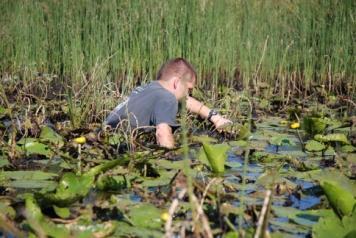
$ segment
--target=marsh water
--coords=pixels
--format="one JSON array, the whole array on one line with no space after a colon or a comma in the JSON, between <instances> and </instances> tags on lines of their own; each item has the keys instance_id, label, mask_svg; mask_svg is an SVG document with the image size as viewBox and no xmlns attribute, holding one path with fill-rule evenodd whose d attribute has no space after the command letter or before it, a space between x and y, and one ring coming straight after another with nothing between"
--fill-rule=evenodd
<instances>
[{"instance_id":1,"label":"marsh water","mask_svg":"<svg viewBox=\"0 0 356 238\"><path fill-rule=\"evenodd\" d=\"M267 223L267 231L274 237L323 237L315 227L321 219L335 215L319 182L326 180L335 181L355 197L356 185L354 178L355 149L349 141L335 136L342 134L353 139L353 125L349 121L327 120L328 131L324 135L334 139L310 142L305 130L299 126L292 129L292 122L280 117L264 115L254 119L252 131L227 132L223 134L205 129L197 130L193 127L188 129L188 153L184 154L184 147L173 150L162 150L150 143L140 144L145 138L135 138L136 144L128 145L131 140L118 132L105 132L97 129L97 124L73 130L67 120L50 124L43 116L39 125L36 121L38 114L27 120L13 119L14 113L3 107L1 111L1 131L3 139L0 163L0 204L3 235L10 234L21 237L29 234L44 235L55 237L73 236L92 237L161 237L167 233L167 215L172 217L170 231L175 237L197 236L197 221L194 217L195 205L190 202L188 195L178 198L179 192L189 187L190 178L193 193L201 203L205 218L209 221L210 233L217 237L235 237L239 234L246 237L253 236L268 189L271 193ZM202 144L207 143L213 146L228 146L223 173L215 174L207 158ZM179 204L172 214L167 213L176 198Z\"/></svg>"}]
</instances>

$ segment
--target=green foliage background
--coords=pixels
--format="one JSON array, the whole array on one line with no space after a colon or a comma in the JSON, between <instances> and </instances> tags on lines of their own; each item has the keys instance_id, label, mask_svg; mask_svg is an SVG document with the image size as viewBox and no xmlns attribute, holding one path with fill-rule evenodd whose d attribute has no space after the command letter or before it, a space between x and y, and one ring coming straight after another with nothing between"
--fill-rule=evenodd
<instances>
[{"instance_id":1,"label":"green foliage background","mask_svg":"<svg viewBox=\"0 0 356 238\"><path fill-rule=\"evenodd\" d=\"M327 90L351 95L355 94L355 35L356 4L354 0L252 0L193 0L105 0L40 0L1 0L0 5L0 71L4 74L21 74L23 79L27 77L25 71L50 73L69 78L71 83L80 88L84 79L94 75L95 79L103 83L114 82L124 93L140 82L153 79L159 66L168 58L180 56L186 57L197 67L200 87L213 88L220 84L235 86L239 80L245 86L250 85L254 86L261 82L267 82L273 87L280 89L300 88L307 91L314 85L324 84ZM285 90L277 90L283 96Z\"/></svg>"}]
</instances>

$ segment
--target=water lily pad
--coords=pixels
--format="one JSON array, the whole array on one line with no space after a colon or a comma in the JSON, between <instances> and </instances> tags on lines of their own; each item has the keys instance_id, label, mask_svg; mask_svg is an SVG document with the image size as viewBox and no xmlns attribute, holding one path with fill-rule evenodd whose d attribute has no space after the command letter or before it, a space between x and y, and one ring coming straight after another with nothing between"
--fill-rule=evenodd
<instances>
[{"instance_id":1,"label":"water lily pad","mask_svg":"<svg viewBox=\"0 0 356 238\"><path fill-rule=\"evenodd\" d=\"M346 153L351 153L356 151L356 147L355 147L351 145L345 145L340 148L341 152Z\"/></svg>"},{"instance_id":2,"label":"water lily pad","mask_svg":"<svg viewBox=\"0 0 356 238\"><path fill-rule=\"evenodd\" d=\"M212 145L207 143L203 143L203 145L204 151L206 155L210 165L214 173L223 173L225 168L224 166L227 158L227 151L231 148L226 144L220 144Z\"/></svg>"},{"instance_id":3,"label":"water lily pad","mask_svg":"<svg viewBox=\"0 0 356 238\"><path fill-rule=\"evenodd\" d=\"M124 189L128 187L128 184L126 178L123 176L102 175L101 175L97 180L96 184L96 188L97 188L100 190L109 190L113 191L114 190L116 191Z\"/></svg>"},{"instance_id":4,"label":"water lily pad","mask_svg":"<svg viewBox=\"0 0 356 238\"><path fill-rule=\"evenodd\" d=\"M64 219L68 218L70 216L70 212L69 208L65 207L59 207L54 205L53 207L56 214L60 217Z\"/></svg>"},{"instance_id":5,"label":"water lily pad","mask_svg":"<svg viewBox=\"0 0 356 238\"><path fill-rule=\"evenodd\" d=\"M8 179L21 180L44 180L53 179L58 176L57 174L53 173L44 172L40 171L23 171L17 170L19 171L4 171L0 172L1 175L6 176L4 177Z\"/></svg>"},{"instance_id":6,"label":"water lily pad","mask_svg":"<svg viewBox=\"0 0 356 238\"><path fill-rule=\"evenodd\" d=\"M172 161L164 159L154 159L152 162L162 168L168 169L172 169L176 170L184 168L185 165L185 161L184 160Z\"/></svg>"},{"instance_id":7,"label":"water lily pad","mask_svg":"<svg viewBox=\"0 0 356 238\"><path fill-rule=\"evenodd\" d=\"M291 207L276 206L272 206L272 208L275 214L280 217L287 217L292 221L298 224L311 227L318 222L319 218L327 216L332 215L333 211L330 209L309 210L306 210L302 211L298 209Z\"/></svg>"},{"instance_id":8,"label":"water lily pad","mask_svg":"<svg viewBox=\"0 0 356 238\"><path fill-rule=\"evenodd\" d=\"M323 181L321 184L322 187L331 205L334 209L340 216L341 217L345 215L351 215L352 212L356 204L356 201L352 193L338 185L337 183L330 181Z\"/></svg>"},{"instance_id":9,"label":"water lily pad","mask_svg":"<svg viewBox=\"0 0 356 238\"><path fill-rule=\"evenodd\" d=\"M55 145L59 147L61 147L64 145L64 141L62 136L61 136L57 133L51 128L47 126L43 126L41 130L40 137L41 141L53 143L51 144Z\"/></svg>"},{"instance_id":10,"label":"water lily pad","mask_svg":"<svg viewBox=\"0 0 356 238\"><path fill-rule=\"evenodd\" d=\"M0 159L0 168L6 167L6 166L10 165L9 161L6 159Z\"/></svg>"},{"instance_id":11,"label":"water lily pad","mask_svg":"<svg viewBox=\"0 0 356 238\"><path fill-rule=\"evenodd\" d=\"M43 180L15 180L13 181L9 181L4 184L3 185L3 186L15 188L32 189L39 189L41 188L46 190L44 191L52 191L56 188L57 184L57 183L53 181Z\"/></svg>"},{"instance_id":12,"label":"water lily pad","mask_svg":"<svg viewBox=\"0 0 356 238\"><path fill-rule=\"evenodd\" d=\"M316 117L304 117L303 120L302 126L303 128L308 134L313 135L321 133L323 133L327 125L326 121L324 119Z\"/></svg>"},{"instance_id":13,"label":"water lily pad","mask_svg":"<svg viewBox=\"0 0 356 238\"><path fill-rule=\"evenodd\" d=\"M52 222L50 220L46 219L42 213L40 208L32 195L28 194L27 193L25 201L26 213L27 221L31 228L35 231L37 231L37 233L56 238L66 237L70 237L70 232L66 228L57 226Z\"/></svg>"},{"instance_id":14,"label":"water lily pad","mask_svg":"<svg viewBox=\"0 0 356 238\"><path fill-rule=\"evenodd\" d=\"M168 185L176 173L177 172L173 170L169 171L163 170L159 172L160 176L156 178L151 178L145 177L143 180L142 185L146 187L154 187L159 186Z\"/></svg>"},{"instance_id":15,"label":"water lily pad","mask_svg":"<svg viewBox=\"0 0 356 238\"><path fill-rule=\"evenodd\" d=\"M317 224L313 226L313 230L312 231L313 237L318 238L329 238L332 233L332 237L339 238L348 238L355 237L356 231L355 227L356 221L356 212L355 210L351 216L345 216L340 220L335 214L331 214L325 217L321 218Z\"/></svg>"},{"instance_id":16,"label":"water lily pad","mask_svg":"<svg viewBox=\"0 0 356 238\"><path fill-rule=\"evenodd\" d=\"M9 205L1 201L0 202L0 213L3 215L7 216L12 219L14 219L16 215L16 213L14 209Z\"/></svg>"},{"instance_id":17,"label":"water lily pad","mask_svg":"<svg viewBox=\"0 0 356 238\"><path fill-rule=\"evenodd\" d=\"M339 133L332 133L334 134L322 135L318 134L314 136L314 139L321 142L341 142L346 144L350 144L350 143L347 138L345 134Z\"/></svg>"},{"instance_id":18,"label":"water lily pad","mask_svg":"<svg viewBox=\"0 0 356 238\"><path fill-rule=\"evenodd\" d=\"M60 227L64 227L71 231L73 235L72 237L85 238L102 238L107 237L114 233L116 229L118 226L118 222L114 221L105 221L107 222L99 223L91 222L91 224L82 223L70 223L65 225L61 225Z\"/></svg>"},{"instance_id":19,"label":"water lily pad","mask_svg":"<svg viewBox=\"0 0 356 238\"><path fill-rule=\"evenodd\" d=\"M44 198L60 206L65 206L71 203L76 201L85 196L86 196L94 181L94 176L88 175L84 175L80 176L70 172L64 174L60 181L55 193L44 194Z\"/></svg>"},{"instance_id":20,"label":"water lily pad","mask_svg":"<svg viewBox=\"0 0 356 238\"><path fill-rule=\"evenodd\" d=\"M162 222L160 218L161 212L161 210L157 208L153 205L151 204L141 203L131 208L128 214L134 226L146 228L156 229L160 229L162 224Z\"/></svg>"},{"instance_id":21,"label":"water lily pad","mask_svg":"<svg viewBox=\"0 0 356 238\"><path fill-rule=\"evenodd\" d=\"M192 136L191 139L193 142L204 143L212 143L217 142L217 138L216 140L215 138L205 135L201 136Z\"/></svg>"},{"instance_id":22,"label":"water lily pad","mask_svg":"<svg viewBox=\"0 0 356 238\"><path fill-rule=\"evenodd\" d=\"M312 152L318 152L323 150L327 147L324 144L319 142L315 140L308 140L305 147L306 150Z\"/></svg>"},{"instance_id":23,"label":"water lily pad","mask_svg":"<svg viewBox=\"0 0 356 238\"><path fill-rule=\"evenodd\" d=\"M36 154L43 155L49 158L52 157L53 153L48 146L38 141L37 139L33 138L24 138L17 142L17 144L21 146L17 146L17 149L22 152L26 153L26 155Z\"/></svg>"},{"instance_id":24,"label":"water lily pad","mask_svg":"<svg viewBox=\"0 0 356 238\"><path fill-rule=\"evenodd\" d=\"M291 146L296 144L292 141L292 140L287 137L286 137L283 135L277 135L279 136L274 136L269 140L270 144L278 146Z\"/></svg>"}]
</instances>

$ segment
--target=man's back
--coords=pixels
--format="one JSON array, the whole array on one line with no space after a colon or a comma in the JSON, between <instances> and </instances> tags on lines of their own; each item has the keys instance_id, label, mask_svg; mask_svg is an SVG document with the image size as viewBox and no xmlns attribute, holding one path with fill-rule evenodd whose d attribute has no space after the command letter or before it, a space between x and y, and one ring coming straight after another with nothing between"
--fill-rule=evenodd
<instances>
[{"instance_id":1,"label":"man's back","mask_svg":"<svg viewBox=\"0 0 356 238\"><path fill-rule=\"evenodd\" d=\"M127 100L121 103L110 113L105 122L105 124L109 125L114 128L115 128L120 121L129 119L131 128L146 126L155 126L161 123L166 123L172 126L177 126L176 121L176 116L178 108L178 103L174 95L160 85L159 81L154 81L146 85L138 87L133 91Z\"/></svg>"}]
</instances>

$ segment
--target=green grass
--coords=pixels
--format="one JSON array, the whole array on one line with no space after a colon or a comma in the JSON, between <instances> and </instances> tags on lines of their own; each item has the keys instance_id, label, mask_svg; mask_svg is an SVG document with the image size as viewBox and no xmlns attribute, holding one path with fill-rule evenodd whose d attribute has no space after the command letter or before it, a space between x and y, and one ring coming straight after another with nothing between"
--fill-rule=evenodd
<instances>
[{"instance_id":1,"label":"green grass","mask_svg":"<svg viewBox=\"0 0 356 238\"><path fill-rule=\"evenodd\" d=\"M76 92L89 82L95 82L90 93L89 102L93 95L106 101L106 96L111 98L111 105L99 107L103 110L111 108L116 102L109 93L118 88L122 94L127 94L131 88L143 81L154 79L159 66L169 58L180 56L186 57L196 66L199 77L199 86L209 89L217 90L218 85L234 86L240 79L246 88L249 84L256 88L262 81L271 85L271 93L274 89L279 96L286 97L288 91L297 92L301 96L308 94L315 85L324 85L327 91L337 94L355 95L356 88L355 71L356 67L355 52L355 34L356 4L354 0L295 0L223 0L219 1L205 0L190 1L186 0L151 0L147 1L137 0L106 1L94 0L63 1L47 0L38 1L20 0L2 0L0 4L0 72L19 76L26 82L33 82L33 75L23 72L41 72L59 75L68 84L70 89ZM76 99L84 99L78 94Z\"/></svg>"}]
</instances>

